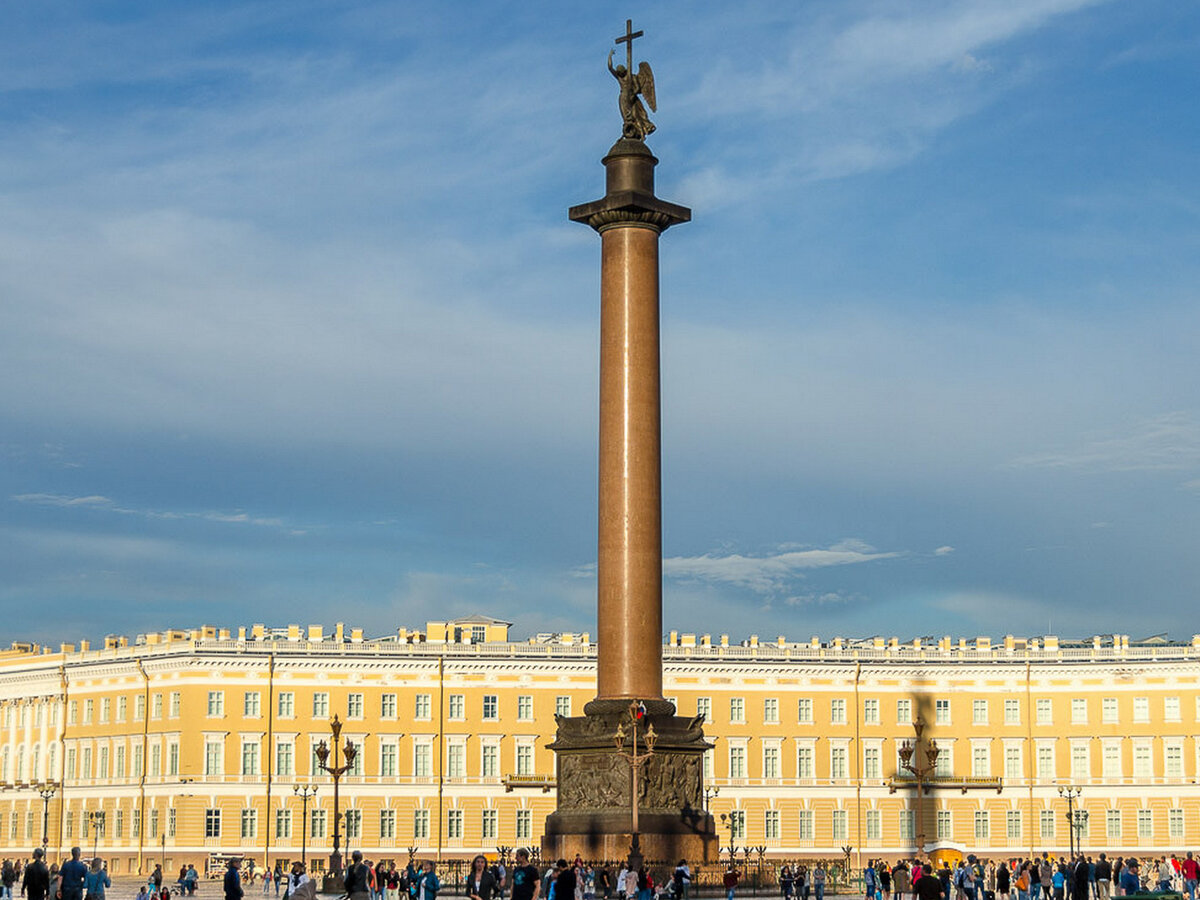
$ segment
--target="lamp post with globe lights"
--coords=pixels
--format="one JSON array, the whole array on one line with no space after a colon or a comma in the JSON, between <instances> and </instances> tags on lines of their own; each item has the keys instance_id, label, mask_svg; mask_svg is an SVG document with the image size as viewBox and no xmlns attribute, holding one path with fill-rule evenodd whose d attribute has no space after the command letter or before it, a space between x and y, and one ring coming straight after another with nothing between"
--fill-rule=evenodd
<instances>
[{"instance_id":1,"label":"lamp post with globe lights","mask_svg":"<svg viewBox=\"0 0 1200 900\"><path fill-rule=\"evenodd\" d=\"M332 765L327 764L330 756L330 748L323 739L315 749L319 768L330 774L334 783L333 804L334 832L333 850L329 858L329 869L323 881L323 893L344 893L344 884L341 861L340 842L339 782L341 777L352 768L358 751L347 737L342 753L345 763L338 764L339 741L343 725L335 714L330 723L332 738Z\"/></svg>"},{"instance_id":2,"label":"lamp post with globe lights","mask_svg":"<svg viewBox=\"0 0 1200 900\"><path fill-rule=\"evenodd\" d=\"M916 815L917 849L918 853L923 852L925 841L923 814L923 795L926 790L926 778L936 770L936 765L940 752L935 740L930 740L922 753L918 752L925 727L923 719L919 717L913 722L915 741L905 740L898 750L902 768L910 773L916 778L917 786ZM921 764L921 755L925 757L926 762Z\"/></svg>"},{"instance_id":3,"label":"lamp post with globe lights","mask_svg":"<svg viewBox=\"0 0 1200 900\"><path fill-rule=\"evenodd\" d=\"M639 753L639 728L645 721L646 707L640 700L634 700L630 705L628 715L630 730L626 732L625 721L619 722L615 736L616 752L629 763L631 774L631 843L629 859L629 867L635 871L641 868L642 858L640 846L638 811L638 771L654 753L654 746L658 738L652 723L642 732L642 742L643 750ZM624 749L627 736L631 739L629 751Z\"/></svg>"},{"instance_id":4,"label":"lamp post with globe lights","mask_svg":"<svg viewBox=\"0 0 1200 900\"><path fill-rule=\"evenodd\" d=\"M307 870L306 847L306 842L308 826L307 823L307 810L308 800L316 795L318 789L318 785L294 785L294 794L302 799L302 813L300 825L302 836L302 864Z\"/></svg>"}]
</instances>

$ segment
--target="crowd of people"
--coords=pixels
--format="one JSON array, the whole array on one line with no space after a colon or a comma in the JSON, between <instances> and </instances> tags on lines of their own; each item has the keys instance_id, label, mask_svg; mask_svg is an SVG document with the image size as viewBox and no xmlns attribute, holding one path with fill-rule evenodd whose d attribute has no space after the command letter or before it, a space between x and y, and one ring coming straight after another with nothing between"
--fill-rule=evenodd
<instances>
[{"instance_id":1,"label":"crowd of people","mask_svg":"<svg viewBox=\"0 0 1200 900\"><path fill-rule=\"evenodd\" d=\"M969 855L952 866L945 860L939 867L922 860L902 860L891 866L882 860L871 860L863 871L863 890L866 900L923 900L1109 900L1114 897L1148 893L1177 892L1195 900L1200 875L1200 865L1189 851L1183 858L1175 855L1144 859L1120 856L1110 860L1105 852L1096 856L1054 857L1044 853L1041 857L986 860ZM809 899L805 875L798 874L788 884L781 875L783 898Z\"/></svg>"}]
</instances>

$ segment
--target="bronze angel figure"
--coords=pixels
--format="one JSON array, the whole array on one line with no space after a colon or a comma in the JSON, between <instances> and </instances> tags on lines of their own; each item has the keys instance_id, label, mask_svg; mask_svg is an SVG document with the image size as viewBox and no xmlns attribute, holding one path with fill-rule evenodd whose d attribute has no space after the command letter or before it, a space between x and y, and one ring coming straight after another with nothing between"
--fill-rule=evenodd
<instances>
[{"instance_id":1,"label":"bronze angel figure","mask_svg":"<svg viewBox=\"0 0 1200 900\"><path fill-rule=\"evenodd\" d=\"M652 70L648 62L640 61L636 75L624 65L619 64L614 68L612 61L614 53L610 51L608 62L608 69L620 84L619 105L623 120L623 137L640 141L657 128L651 121L639 96L644 97L651 111L656 111L655 83Z\"/></svg>"}]
</instances>

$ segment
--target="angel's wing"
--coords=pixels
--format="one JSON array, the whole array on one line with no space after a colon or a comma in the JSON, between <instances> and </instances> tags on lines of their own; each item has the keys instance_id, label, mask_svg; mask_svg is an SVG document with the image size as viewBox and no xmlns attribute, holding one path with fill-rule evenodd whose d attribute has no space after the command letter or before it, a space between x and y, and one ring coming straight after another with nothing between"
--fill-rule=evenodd
<instances>
[{"instance_id":1,"label":"angel's wing","mask_svg":"<svg viewBox=\"0 0 1200 900\"><path fill-rule=\"evenodd\" d=\"M651 111L656 111L656 105L655 84L652 70L648 62L643 60L639 64L637 76L638 84L640 92L645 99Z\"/></svg>"}]
</instances>

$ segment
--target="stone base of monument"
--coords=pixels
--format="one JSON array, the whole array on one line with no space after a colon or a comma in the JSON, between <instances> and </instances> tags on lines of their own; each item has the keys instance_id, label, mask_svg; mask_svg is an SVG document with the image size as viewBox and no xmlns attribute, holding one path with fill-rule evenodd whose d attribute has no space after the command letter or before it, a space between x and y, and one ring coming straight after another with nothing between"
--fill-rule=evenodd
<instances>
[{"instance_id":1,"label":"stone base of monument","mask_svg":"<svg viewBox=\"0 0 1200 900\"><path fill-rule=\"evenodd\" d=\"M622 860L630 854L632 827L632 783L630 762L616 750L617 727L623 725L626 734L623 749L627 753L633 749L628 700L594 700L586 705L584 717L557 717L556 741L549 746L556 754L558 808L547 820L542 843L542 859ZM712 816L703 808L703 753L714 746L703 738L702 717L679 717L669 701L645 701L646 714L639 726L639 755L645 752L644 733L652 724L657 737L652 753L637 772L640 851L646 860L672 865L681 858L696 863L717 861L718 841Z\"/></svg>"}]
</instances>

